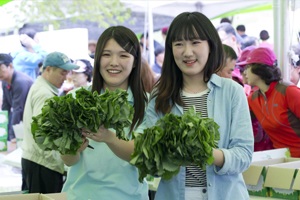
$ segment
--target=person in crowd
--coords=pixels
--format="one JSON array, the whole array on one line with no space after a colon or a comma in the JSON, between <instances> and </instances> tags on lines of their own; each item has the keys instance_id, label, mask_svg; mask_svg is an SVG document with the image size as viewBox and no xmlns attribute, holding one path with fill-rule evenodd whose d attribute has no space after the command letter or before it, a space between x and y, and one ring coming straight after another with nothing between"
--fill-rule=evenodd
<instances>
[{"instance_id":1,"label":"person in crowd","mask_svg":"<svg viewBox=\"0 0 300 200\"><path fill-rule=\"evenodd\" d=\"M38 147L33 138L31 127L32 117L39 115L44 104L47 99L58 95L59 88L61 87L69 71L70 71L79 67L71 63L69 58L64 54L60 52L52 52L47 55L43 63L43 72L35 81L29 91L26 102L23 117L24 131L22 147L22 159L21 163L22 167L22 177L23 181L22 186L22 190L27 190L31 193L52 193L61 192L63 184L64 164L60 158L59 152L55 151L44 151Z\"/></svg>"},{"instance_id":2,"label":"person in crowd","mask_svg":"<svg viewBox=\"0 0 300 200\"><path fill-rule=\"evenodd\" d=\"M145 36L143 32L140 37L140 46L142 50L142 56L146 58L149 63L154 63L155 61L155 57L153 61L151 60L150 59L150 53L152 52L149 52L149 38L148 40L149 35L147 32ZM158 41L154 39L153 42L154 49L153 49L154 51L159 48L163 47Z\"/></svg>"},{"instance_id":3,"label":"person in crowd","mask_svg":"<svg viewBox=\"0 0 300 200\"><path fill-rule=\"evenodd\" d=\"M145 58L142 58L141 65L141 74L142 80L145 90L148 94L150 94L152 90L154 85L157 81L159 77L159 75L155 74L152 70L149 64Z\"/></svg>"},{"instance_id":4,"label":"person in crowd","mask_svg":"<svg viewBox=\"0 0 300 200\"><path fill-rule=\"evenodd\" d=\"M11 53L11 55L13 58L13 65L15 69L15 70L20 71L28 75L34 80L36 79L36 78L39 74L39 63L43 61L47 54L47 53L42 47L39 43L38 35L36 31L34 29L25 27L20 29L19 30L19 34L20 42L22 46L19 50L16 51Z\"/></svg>"},{"instance_id":5,"label":"person in crowd","mask_svg":"<svg viewBox=\"0 0 300 200\"><path fill-rule=\"evenodd\" d=\"M225 44L232 47L235 51L238 57L239 57L241 50L241 45L243 41L243 39L238 35L233 27L230 23L222 22L224 23L219 24L216 28L218 32L220 38L223 44Z\"/></svg>"},{"instance_id":6,"label":"person in crowd","mask_svg":"<svg viewBox=\"0 0 300 200\"><path fill-rule=\"evenodd\" d=\"M152 126L162 117L169 112L178 115L182 115L184 111L194 106L197 112L201 112L201 116L212 118L219 125L220 139L218 143L218 149L213 149L213 153L214 161L212 165L207 165L205 171L194 165L181 167L180 172L169 180L161 180L158 187L155 197L156 200L176 200L199 199L249 199L249 195L245 184L243 180L242 172L246 170L250 165L252 159L253 147L253 136L250 115L245 94L241 86L235 82L229 79L220 77L214 73L223 65L223 49L221 41L217 32L210 20L204 14L197 12L184 12L175 17L170 26L167 34L166 43L165 58L160 79L154 88L151 97L147 110L147 118L148 126Z\"/></svg>"},{"instance_id":7,"label":"person in crowd","mask_svg":"<svg viewBox=\"0 0 300 200\"><path fill-rule=\"evenodd\" d=\"M235 68L236 60L237 60L237 56L233 48L225 44L223 44L224 55L224 59L223 64L225 64L221 67L220 71L217 72L218 75L222 77L229 78L231 79L232 78L232 74Z\"/></svg>"},{"instance_id":8,"label":"person in crowd","mask_svg":"<svg viewBox=\"0 0 300 200\"><path fill-rule=\"evenodd\" d=\"M91 84L92 77L93 73L93 68L89 60L85 59L79 59L72 62L80 67L78 68L80 69L75 69L69 72L65 81L62 86L60 90L60 96L63 96L70 92L72 90L77 88L82 87L88 88Z\"/></svg>"},{"instance_id":9,"label":"person in crowd","mask_svg":"<svg viewBox=\"0 0 300 200\"><path fill-rule=\"evenodd\" d=\"M91 58L94 59L96 49L96 45L97 41L95 40L89 40L88 43L88 53Z\"/></svg>"},{"instance_id":10,"label":"person in crowd","mask_svg":"<svg viewBox=\"0 0 300 200\"><path fill-rule=\"evenodd\" d=\"M296 46L289 52L290 60L290 80L293 84L297 85L298 88L300 88L300 50L298 46Z\"/></svg>"},{"instance_id":11,"label":"person in crowd","mask_svg":"<svg viewBox=\"0 0 300 200\"><path fill-rule=\"evenodd\" d=\"M260 33L259 37L260 39L259 47L271 48L269 49L273 50L274 48L273 43L272 45L269 41L269 37L270 38L268 31L266 30L262 30Z\"/></svg>"},{"instance_id":12,"label":"person in crowd","mask_svg":"<svg viewBox=\"0 0 300 200\"><path fill-rule=\"evenodd\" d=\"M223 18L221 18L220 23L225 23L223 22L228 23L232 24L232 20L228 19L230 18L225 17Z\"/></svg>"},{"instance_id":13,"label":"person in crowd","mask_svg":"<svg viewBox=\"0 0 300 200\"><path fill-rule=\"evenodd\" d=\"M248 102L253 117L257 118L265 132L267 133L271 140L274 148L289 148L292 157L300 157L300 136L299 138L300 130L300 112L299 108L300 104L300 89L293 85L289 85L281 81L281 74L280 70L277 66L277 62L275 54L270 48L256 48L250 53L245 62L240 63L246 65L246 77L249 85L258 87L258 90L252 93L248 97Z\"/></svg>"},{"instance_id":14,"label":"person in crowd","mask_svg":"<svg viewBox=\"0 0 300 200\"><path fill-rule=\"evenodd\" d=\"M253 36L248 36L244 38L243 39L243 43L242 41L241 48L242 50L246 48L246 47L253 46L257 47L259 43L257 38Z\"/></svg>"},{"instance_id":15,"label":"person in crowd","mask_svg":"<svg viewBox=\"0 0 300 200\"><path fill-rule=\"evenodd\" d=\"M2 102L2 110L7 110L9 118L8 123L8 141L16 142L16 136L13 129L13 125L19 124L23 119L23 114L25 102L30 88L33 82L32 78L21 72L14 70L13 62L13 58L9 54L1 53L0 56L0 79L2 82L2 89L3 93Z\"/></svg>"},{"instance_id":16,"label":"person in crowd","mask_svg":"<svg viewBox=\"0 0 300 200\"><path fill-rule=\"evenodd\" d=\"M90 62L89 60L83 59L77 59L79 60L75 60L74 63L75 64L79 66L79 69L76 69L72 70L72 81L74 85L74 88L85 87L89 86L91 84L93 73L93 67Z\"/></svg>"},{"instance_id":17,"label":"person in crowd","mask_svg":"<svg viewBox=\"0 0 300 200\"><path fill-rule=\"evenodd\" d=\"M256 118L252 118L251 120L252 122L252 126L254 138L254 151L260 151L274 149L272 142L269 137L266 133L262 128L259 122ZM249 46L242 51L241 55L236 64L240 70L240 71L242 75L242 79L245 93L248 97L251 92L255 92L258 88L254 86L254 87L249 86L247 80L245 71L246 67L246 65L240 64L246 61L248 56L256 47L254 46Z\"/></svg>"},{"instance_id":18,"label":"person in crowd","mask_svg":"<svg viewBox=\"0 0 300 200\"><path fill-rule=\"evenodd\" d=\"M165 48L162 46L160 46L156 48L154 54L155 52L155 62L153 66L152 67L153 72L154 72L158 75L162 74L161 73L161 68L164 60L164 56Z\"/></svg>"},{"instance_id":19,"label":"person in crowd","mask_svg":"<svg viewBox=\"0 0 300 200\"><path fill-rule=\"evenodd\" d=\"M247 34L244 32L246 32L246 28L245 25L238 25L236 28L237 33L243 38L247 37Z\"/></svg>"},{"instance_id":20,"label":"person in crowd","mask_svg":"<svg viewBox=\"0 0 300 200\"><path fill-rule=\"evenodd\" d=\"M70 166L67 178L62 191L66 192L69 199L98 199L109 200L113 199L132 200L144 200L148 199L148 186L146 182L140 183L138 180L138 169L129 163L134 149L134 140L126 141L117 138L114 130L100 127L97 133L89 134L83 129L83 143L76 155L60 155L66 165ZM134 33L129 29L123 26L112 26L104 31L101 35L98 41L95 56L94 71L92 85L92 92L96 91L100 94L106 89L112 90L119 89L127 90L128 94L128 101L133 105L135 112L130 130L126 129L129 137L132 130L138 133L142 133L145 126L145 108L147 101L147 94L143 87L141 75L141 51L138 39ZM86 148L89 144L95 148L93 149Z\"/></svg>"},{"instance_id":21,"label":"person in crowd","mask_svg":"<svg viewBox=\"0 0 300 200\"><path fill-rule=\"evenodd\" d=\"M64 82L59 90L59 96L63 96L67 94L69 92L74 89L74 85L72 77L72 71L69 71Z\"/></svg>"}]
</instances>

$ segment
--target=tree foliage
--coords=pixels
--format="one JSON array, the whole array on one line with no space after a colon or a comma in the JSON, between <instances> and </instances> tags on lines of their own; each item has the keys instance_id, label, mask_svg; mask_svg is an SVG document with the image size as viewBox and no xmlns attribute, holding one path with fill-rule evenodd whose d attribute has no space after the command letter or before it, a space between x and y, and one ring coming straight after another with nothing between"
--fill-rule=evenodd
<instances>
[{"instance_id":1,"label":"tree foliage","mask_svg":"<svg viewBox=\"0 0 300 200\"><path fill-rule=\"evenodd\" d=\"M97 22L100 27L106 28L111 25L115 25L121 23L130 18L131 14L131 10L127 8L118 0L18 0L13 10L7 12L13 15L18 27L22 27L24 23L45 22L52 24L55 28L59 28L61 20L66 19L71 19L73 22L78 20L83 21L88 20L92 22Z\"/></svg>"}]
</instances>

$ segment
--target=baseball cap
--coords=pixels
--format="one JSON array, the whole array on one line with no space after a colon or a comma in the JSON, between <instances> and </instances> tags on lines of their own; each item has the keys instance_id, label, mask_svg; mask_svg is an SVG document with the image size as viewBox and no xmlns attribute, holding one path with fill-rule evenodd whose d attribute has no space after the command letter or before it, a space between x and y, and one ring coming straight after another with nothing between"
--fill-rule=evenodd
<instances>
[{"instance_id":1,"label":"baseball cap","mask_svg":"<svg viewBox=\"0 0 300 200\"><path fill-rule=\"evenodd\" d=\"M246 66L247 65L242 64L238 64L241 63L247 60L248 55L255 49L258 48L254 46L250 46L245 48L244 48L241 53L240 57L239 57L237 62L236 65L242 68Z\"/></svg>"},{"instance_id":2,"label":"baseball cap","mask_svg":"<svg viewBox=\"0 0 300 200\"><path fill-rule=\"evenodd\" d=\"M87 67L85 63L79 60L77 60L73 63L78 66L80 67L78 69L74 69L71 71L79 73L85 72Z\"/></svg>"},{"instance_id":3,"label":"baseball cap","mask_svg":"<svg viewBox=\"0 0 300 200\"><path fill-rule=\"evenodd\" d=\"M49 53L44 60L43 64L43 68L45 68L49 66L57 67L65 70L69 70L78 69L79 67L78 65L72 64L69 58L64 54L60 52L51 52L53 53Z\"/></svg>"},{"instance_id":4,"label":"baseball cap","mask_svg":"<svg viewBox=\"0 0 300 200\"><path fill-rule=\"evenodd\" d=\"M0 56L0 64L8 64L12 63L13 59L11 56L11 55L3 53L1 53Z\"/></svg>"},{"instance_id":5,"label":"baseball cap","mask_svg":"<svg viewBox=\"0 0 300 200\"><path fill-rule=\"evenodd\" d=\"M268 48L264 48L260 47L255 49L251 52L249 54L247 57L248 58L244 61L236 63L236 65L246 65L255 63L260 64L264 64L270 66L270 67L277 66L277 60L275 54L272 50Z\"/></svg>"}]
</instances>

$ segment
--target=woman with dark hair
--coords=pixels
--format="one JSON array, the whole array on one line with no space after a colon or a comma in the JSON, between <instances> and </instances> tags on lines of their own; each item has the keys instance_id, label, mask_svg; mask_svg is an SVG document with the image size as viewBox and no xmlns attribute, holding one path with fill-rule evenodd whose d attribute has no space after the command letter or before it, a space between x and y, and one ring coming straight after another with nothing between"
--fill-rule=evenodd
<instances>
[{"instance_id":1,"label":"woman with dark hair","mask_svg":"<svg viewBox=\"0 0 300 200\"><path fill-rule=\"evenodd\" d=\"M218 149L213 149L212 154L214 161L212 165L207 165L205 171L194 165L182 166L179 173L170 180L161 180L156 193L155 199L160 200L170 200L211 199L215 200L232 199L249 199L249 195L245 184L243 180L242 172L248 168L251 162L253 150L253 136L250 115L245 94L242 87L237 83L229 79L220 77L214 73L223 65L223 47L217 31L209 19L204 15L198 12L185 12L175 17L168 30L165 49L165 59L162 68L161 76L158 82L155 86L147 110L147 120L149 126L154 125L160 118L169 113L180 115L191 107L195 107L196 111L201 113L202 117L206 117L213 118L215 122L219 125L220 139L218 142Z\"/></svg>"},{"instance_id":2,"label":"woman with dark hair","mask_svg":"<svg viewBox=\"0 0 300 200\"><path fill-rule=\"evenodd\" d=\"M255 91L248 96L248 100L251 112L253 117L257 118L265 132L267 133L271 140L274 148L289 148L291 153L292 157L300 157L300 89L293 85L289 85L281 81L281 73L279 68L278 68L275 54L270 48L257 48L250 53L246 61L241 64L246 64L246 76L248 84L252 86L257 86L258 90Z\"/></svg>"},{"instance_id":3,"label":"woman with dark hair","mask_svg":"<svg viewBox=\"0 0 300 200\"><path fill-rule=\"evenodd\" d=\"M97 133L88 134L83 130L84 142L76 155L63 155L61 156L65 164L70 166L66 182L63 188L63 192L67 192L68 199L76 200L91 199L98 199L109 200L113 199L132 200L148 200L148 187L145 180L142 184L138 180L138 169L129 163L134 149L134 140L126 141L117 138L114 130L100 127ZM95 54L94 71L92 83L92 92L102 93L107 89L111 90L122 89L127 91L128 95L128 100L133 106L135 111L131 127L125 130L128 134L128 138L133 130L138 133L143 133L145 108L147 100L147 96L142 83L141 76L141 51L138 39L134 33L128 28L121 26L115 26L107 29L103 32L98 41ZM90 142L94 149L86 148Z\"/></svg>"}]
</instances>

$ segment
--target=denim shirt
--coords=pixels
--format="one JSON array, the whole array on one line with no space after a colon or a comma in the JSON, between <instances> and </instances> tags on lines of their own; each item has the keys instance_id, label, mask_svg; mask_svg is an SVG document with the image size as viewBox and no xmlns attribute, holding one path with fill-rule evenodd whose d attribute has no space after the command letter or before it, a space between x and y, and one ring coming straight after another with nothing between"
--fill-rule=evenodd
<instances>
[{"instance_id":1,"label":"denim shirt","mask_svg":"<svg viewBox=\"0 0 300 200\"><path fill-rule=\"evenodd\" d=\"M248 191L244 182L242 174L250 165L252 158L254 141L249 109L244 91L240 85L229 79L222 78L213 74L207 85L210 91L207 101L208 117L213 119L219 125L220 139L218 143L219 149L223 151L225 160L223 167L221 168L214 165L206 166L208 199L212 200L240 200L249 199ZM170 180L161 180L156 193L155 200L185 200L185 167L182 166L179 173ZM164 114L155 112L155 99L151 99L147 111L147 120L148 126L153 126L157 120ZM183 115L183 107L176 105L171 109L171 113L178 115Z\"/></svg>"}]
</instances>

